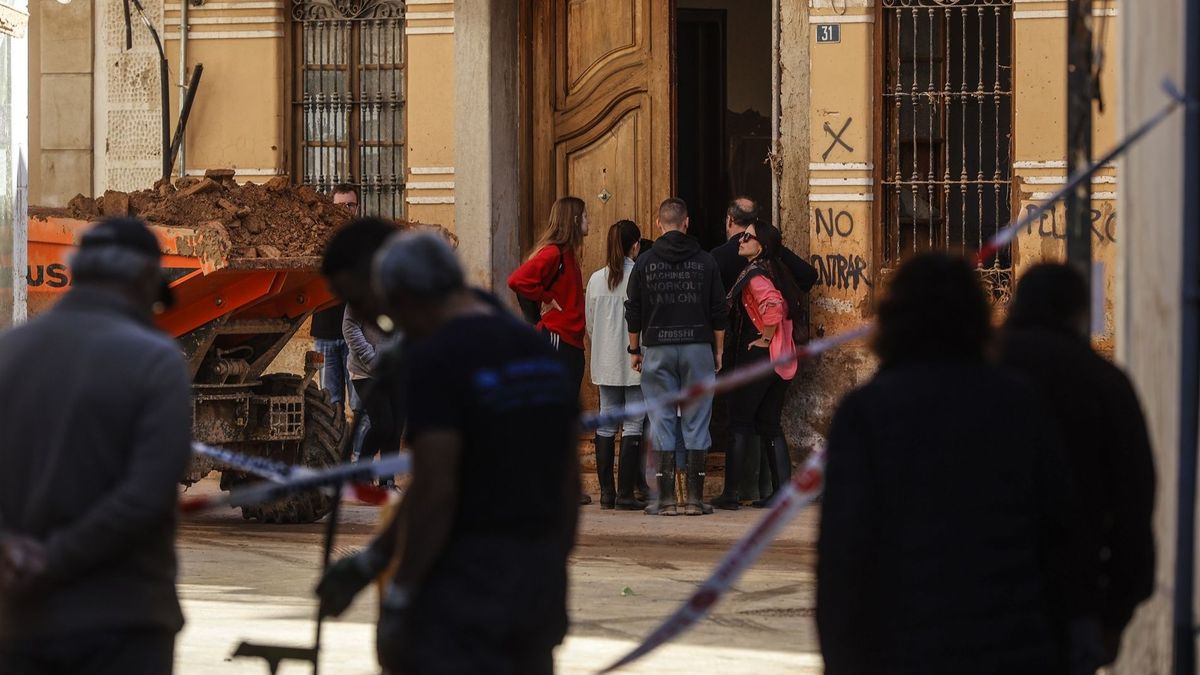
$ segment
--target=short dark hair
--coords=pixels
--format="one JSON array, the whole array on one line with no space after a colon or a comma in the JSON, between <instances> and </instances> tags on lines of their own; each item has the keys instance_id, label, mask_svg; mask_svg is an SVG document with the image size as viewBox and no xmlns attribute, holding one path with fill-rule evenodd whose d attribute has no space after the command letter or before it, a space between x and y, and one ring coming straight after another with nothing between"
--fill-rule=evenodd
<instances>
[{"instance_id":1,"label":"short dark hair","mask_svg":"<svg viewBox=\"0 0 1200 675\"><path fill-rule=\"evenodd\" d=\"M332 194L337 194L354 193L357 197L357 189L353 184L344 182L334 185L331 195Z\"/></svg>"},{"instance_id":2,"label":"short dark hair","mask_svg":"<svg viewBox=\"0 0 1200 675\"><path fill-rule=\"evenodd\" d=\"M742 226L748 226L756 223L759 213L759 206L754 200L748 197L741 196L735 198L730 202L727 210L727 214L735 224ZM749 207L743 207L742 202L749 203Z\"/></svg>"},{"instance_id":3,"label":"short dark hair","mask_svg":"<svg viewBox=\"0 0 1200 675\"><path fill-rule=\"evenodd\" d=\"M658 212L658 219L662 224L671 225L681 225L687 217L688 213L686 202L679 198L672 197L665 200L661 203Z\"/></svg>"},{"instance_id":4,"label":"short dark hair","mask_svg":"<svg viewBox=\"0 0 1200 675\"><path fill-rule=\"evenodd\" d=\"M326 246L321 265L321 273L328 278L344 272L349 272L366 280L370 279L373 255L382 247L389 237L400 231L396 224L383 219L368 217L354 220L335 233Z\"/></svg>"},{"instance_id":5,"label":"short dark hair","mask_svg":"<svg viewBox=\"0 0 1200 675\"><path fill-rule=\"evenodd\" d=\"M893 277L878 311L878 329L873 346L884 367L924 359L943 361L951 360L982 361L992 333L990 308L975 269L963 257L944 253L926 253L915 256L901 265Z\"/></svg>"},{"instance_id":6,"label":"short dark hair","mask_svg":"<svg viewBox=\"0 0 1200 675\"><path fill-rule=\"evenodd\" d=\"M1086 281L1073 267L1059 263L1041 263L1032 267L1019 279L1014 297L1005 325L1010 328L1041 328L1074 329L1075 322L1087 312L1090 299Z\"/></svg>"}]
</instances>

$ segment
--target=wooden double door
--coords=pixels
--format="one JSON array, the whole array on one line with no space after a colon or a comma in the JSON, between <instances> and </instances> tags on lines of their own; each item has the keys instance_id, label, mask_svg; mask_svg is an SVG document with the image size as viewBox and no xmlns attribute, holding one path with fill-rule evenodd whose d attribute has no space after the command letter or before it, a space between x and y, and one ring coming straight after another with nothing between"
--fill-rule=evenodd
<instances>
[{"instance_id":1,"label":"wooden double door","mask_svg":"<svg viewBox=\"0 0 1200 675\"><path fill-rule=\"evenodd\" d=\"M582 259L584 278L604 265L607 226L625 217L638 223L645 238L655 238L653 219L658 204L673 190L672 0L531 0L528 16L531 37L529 119L532 134L529 183L530 197L526 241L534 240L546 225L554 199L570 194L585 200L592 229L585 241Z\"/></svg>"}]
</instances>

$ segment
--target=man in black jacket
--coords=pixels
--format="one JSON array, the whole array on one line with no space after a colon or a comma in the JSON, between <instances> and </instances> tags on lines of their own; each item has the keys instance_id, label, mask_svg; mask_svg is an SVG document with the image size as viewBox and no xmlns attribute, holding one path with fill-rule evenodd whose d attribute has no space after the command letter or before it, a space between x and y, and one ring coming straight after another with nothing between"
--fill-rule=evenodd
<instances>
[{"instance_id":1,"label":"man in black jacket","mask_svg":"<svg viewBox=\"0 0 1200 675\"><path fill-rule=\"evenodd\" d=\"M738 276L747 264L747 260L739 256L738 251L739 244L738 239L748 227L759 220L760 212L758 204L751 199L743 196L731 201L727 210L726 227L727 241L712 250L712 254L718 265L723 285L727 290L732 287ZM801 291L808 292L818 280L818 274L815 268L785 246L781 253L781 259L792 275Z\"/></svg>"},{"instance_id":2,"label":"man in black jacket","mask_svg":"<svg viewBox=\"0 0 1200 675\"><path fill-rule=\"evenodd\" d=\"M686 234L688 222L686 203L674 197L661 203L656 222L663 234L648 251L639 256L629 278L626 311L632 367L642 373L642 387L645 396L651 399L710 378L720 369L727 312L724 289L715 260ZM682 408L682 434L687 466L685 515L701 515L707 510L702 501L705 455L712 442L709 430L712 399L709 394ZM676 436L675 410L658 410L651 413L651 434L660 458L658 471L659 503L647 508L649 513L677 515L674 487Z\"/></svg>"},{"instance_id":3,"label":"man in black jacket","mask_svg":"<svg viewBox=\"0 0 1200 675\"><path fill-rule=\"evenodd\" d=\"M1137 396L1125 373L1093 351L1088 341L1087 322L1088 292L1083 279L1065 264L1034 265L1021 279L1002 336L1002 364L1027 378L1035 386L1058 428L1072 473L1078 499L1072 516L1069 560L1072 584L1066 590L1071 616L1073 673L1094 673L1097 668L1115 660L1121 635L1136 606L1153 593L1155 554L1151 522L1155 491L1155 476L1150 442Z\"/></svg>"},{"instance_id":4,"label":"man in black jacket","mask_svg":"<svg viewBox=\"0 0 1200 675\"><path fill-rule=\"evenodd\" d=\"M349 356L348 346L343 336L342 327L345 310L345 303L341 303L313 314L310 327L310 334L314 341L314 349L324 355L324 365L320 374L320 383L322 388L329 393L330 401L336 409L341 410L348 395L351 408L357 410L361 407L356 400L356 395L347 372L347 363ZM335 186L332 195L333 202L345 208L355 215L358 211L358 197L353 185L343 183Z\"/></svg>"},{"instance_id":5,"label":"man in black jacket","mask_svg":"<svg viewBox=\"0 0 1200 675\"><path fill-rule=\"evenodd\" d=\"M0 336L0 376L8 386L0 388L0 672L10 675L42 673L171 673L175 635L184 623L175 589L177 487L191 456L191 407L189 377L177 343L152 325L152 306L171 299L161 272L158 240L141 222L131 219L104 221L85 234L71 264L73 288L51 311Z\"/></svg>"}]
</instances>

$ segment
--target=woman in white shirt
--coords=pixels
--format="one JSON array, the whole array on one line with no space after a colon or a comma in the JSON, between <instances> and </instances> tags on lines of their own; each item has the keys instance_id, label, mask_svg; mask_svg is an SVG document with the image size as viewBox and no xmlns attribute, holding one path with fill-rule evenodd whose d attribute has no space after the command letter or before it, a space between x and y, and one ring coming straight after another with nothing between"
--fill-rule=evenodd
<instances>
[{"instance_id":1,"label":"woman in white shirt","mask_svg":"<svg viewBox=\"0 0 1200 675\"><path fill-rule=\"evenodd\" d=\"M641 403L640 374L631 368L628 352L628 331L624 307L628 277L640 248L640 230L632 220L621 220L610 227L607 235L606 266L592 274L586 287L585 302L586 328L591 341L591 380L600 389L600 406L602 412ZM616 483L614 488L614 460L617 428L615 424L598 428L595 437L596 464L601 493L600 506L604 509L639 510L647 505L635 497L634 490L640 468L638 461L643 419L625 421L622 426L619 464Z\"/></svg>"}]
</instances>

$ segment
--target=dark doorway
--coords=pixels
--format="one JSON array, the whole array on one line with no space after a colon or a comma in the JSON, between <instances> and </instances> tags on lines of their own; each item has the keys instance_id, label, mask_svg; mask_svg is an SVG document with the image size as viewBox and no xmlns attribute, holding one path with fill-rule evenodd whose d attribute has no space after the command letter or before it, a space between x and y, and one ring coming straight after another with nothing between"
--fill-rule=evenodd
<instances>
[{"instance_id":1,"label":"dark doorway","mask_svg":"<svg viewBox=\"0 0 1200 675\"><path fill-rule=\"evenodd\" d=\"M678 0L676 15L675 89L676 131L674 150L677 194L688 202L691 221L690 231L706 250L725 242L725 210L732 197L746 195L758 202L764 218L771 215L772 178L767 160L772 145L771 105L771 3L764 0Z\"/></svg>"},{"instance_id":2,"label":"dark doorway","mask_svg":"<svg viewBox=\"0 0 1200 675\"><path fill-rule=\"evenodd\" d=\"M705 251L724 241L724 207L727 200L725 143L726 79L726 11L719 9L681 9L677 13L676 36L676 84L677 134L674 152L679 195L689 205L690 233L697 237Z\"/></svg>"}]
</instances>

